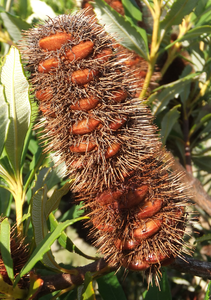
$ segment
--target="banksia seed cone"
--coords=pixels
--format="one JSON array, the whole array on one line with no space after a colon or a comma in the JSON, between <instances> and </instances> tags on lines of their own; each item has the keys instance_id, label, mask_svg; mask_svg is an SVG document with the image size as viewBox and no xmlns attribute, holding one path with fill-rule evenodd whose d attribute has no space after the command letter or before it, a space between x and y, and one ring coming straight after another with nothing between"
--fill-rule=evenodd
<instances>
[{"instance_id":1,"label":"banksia seed cone","mask_svg":"<svg viewBox=\"0 0 211 300\"><path fill-rule=\"evenodd\" d=\"M68 15L59 16L36 28L25 32L25 45L22 52L28 63L28 67L31 72L31 81L43 118L37 127L43 127L43 139L48 139L45 151L52 151L60 157L60 162L65 162L69 176L74 175L76 179L73 190L79 199L84 199L88 214L93 225L91 234L95 239L95 244L111 264L133 270L148 270L148 274L157 273L162 264L167 264L173 258L181 254L186 217L184 210L187 199L184 188L180 182L180 174L175 174L170 171L170 162L166 160L167 155L156 134L156 128L152 123L152 117L149 109L142 105L134 97L138 84L133 72L127 66L128 54L118 50L112 42L112 38L105 32L104 28L97 24L94 17L87 15L82 11L72 16Z\"/></svg>"}]
</instances>

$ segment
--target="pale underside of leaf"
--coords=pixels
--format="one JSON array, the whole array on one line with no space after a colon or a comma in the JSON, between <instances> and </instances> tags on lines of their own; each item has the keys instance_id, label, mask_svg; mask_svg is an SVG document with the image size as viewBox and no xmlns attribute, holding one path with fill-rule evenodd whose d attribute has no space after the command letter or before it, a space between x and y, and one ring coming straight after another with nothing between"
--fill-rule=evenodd
<instances>
[{"instance_id":1,"label":"pale underside of leaf","mask_svg":"<svg viewBox=\"0 0 211 300\"><path fill-rule=\"evenodd\" d=\"M1 154L4 146L4 142L6 138L8 130L9 122L10 122L9 117L9 110L8 103L6 103L4 93L4 88L1 84L0 87L0 142L1 140L0 147L0 156Z\"/></svg>"},{"instance_id":2,"label":"pale underside of leaf","mask_svg":"<svg viewBox=\"0 0 211 300\"><path fill-rule=\"evenodd\" d=\"M2 68L1 80L5 87L5 92L6 98L10 108L10 124L6 141L5 146L9 159L17 175L20 168L21 157L24 144L25 136L29 127L31 115L31 108L29 98L29 85L23 72L19 51L15 47L11 47L10 51L6 58L5 62Z\"/></svg>"}]
</instances>

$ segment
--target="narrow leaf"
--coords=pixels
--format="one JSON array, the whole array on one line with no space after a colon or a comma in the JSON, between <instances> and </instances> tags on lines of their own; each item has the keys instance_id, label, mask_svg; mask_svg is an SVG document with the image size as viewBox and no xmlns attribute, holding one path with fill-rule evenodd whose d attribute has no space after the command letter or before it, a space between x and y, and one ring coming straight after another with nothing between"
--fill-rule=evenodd
<instances>
[{"instance_id":1,"label":"narrow leaf","mask_svg":"<svg viewBox=\"0 0 211 300\"><path fill-rule=\"evenodd\" d=\"M11 120L5 145L6 150L10 161L15 171L16 175L19 173L21 161L22 152L24 144L25 136L29 127L31 114L31 110L28 91L29 85L24 74L20 58L19 51L15 47L11 47L10 51L2 68L1 80L5 87L5 94L10 107L10 120Z\"/></svg>"},{"instance_id":2,"label":"narrow leaf","mask_svg":"<svg viewBox=\"0 0 211 300\"><path fill-rule=\"evenodd\" d=\"M9 216L10 214L12 198L13 198L11 193L9 191L2 187L0 187L0 215Z\"/></svg>"},{"instance_id":3,"label":"narrow leaf","mask_svg":"<svg viewBox=\"0 0 211 300\"><path fill-rule=\"evenodd\" d=\"M195 124L192 127L189 134L191 136L195 133L196 133L198 129L204 125L206 122L208 126L208 129L206 126L204 131L203 129L203 134L204 133L209 132L209 131L211 124L211 113L209 113L203 117L199 120L197 120ZM202 132L200 132L200 137L202 133Z\"/></svg>"},{"instance_id":4,"label":"narrow leaf","mask_svg":"<svg viewBox=\"0 0 211 300\"><path fill-rule=\"evenodd\" d=\"M167 13L165 17L160 23L161 29L166 29L173 25L177 25L181 23L183 18L187 15L191 13L197 4L198 2L198 0L186 0L180 1L182 0L178 0L174 1L170 9Z\"/></svg>"},{"instance_id":5,"label":"narrow leaf","mask_svg":"<svg viewBox=\"0 0 211 300\"><path fill-rule=\"evenodd\" d=\"M77 247L67 235L65 232L62 232L61 236L58 239L59 244L64 248L68 250L70 252L74 252L88 259L92 260L96 259L90 256L85 254L78 248ZM51 231L53 231L58 225L59 224L53 214L52 212L49 216L50 228ZM85 218L87 218L86 216Z\"/></svg>"},{"instance_id":6,"label":"narrow leaf","mask_svg":"<svg viewBox=\"0 0 211 300\"><path fill-rule=\"evenodd\" d=\"M83 208L84 204L82 201L77 205L73 205L70 209L60 216L58 220L60 221L58 222L63 222L67 220L68 219L72 219L77 218L84 214L84 210Z\"/></svg>"},{"instance_id":7,"label":"narrow leaf","mask_svg":"<svg viewBox=\"0 0 211 300\"><path fill-rule=\"evenodd\" d=\"M64 186L64 188L61 192L61 196L56 193L58 196L58 201L55 200L52 204L56 206L54 207L48 205L47 209L47 213L46 211L47 199L47 189L46 184L44 187L37 191L33 197L32 202L32 213L31 211L32 218L32 222L34 230L34 236L36 245L38 246L45 238L48 232L47 219L52 209L56 207L62 196L62 192L67 192L67 191L69 187L68 185ZM46 254L44 254L42 261L44 265L54 270L56 270L60 271L61 267L57 264L51 251L50 249ZM53 200L50 200L50 204L51 202ZM74 224L74 220L72 220L73 222ZM54 197L52 198L55 198L55 194Z\"/></svg>"},{"instance_id":8,"label":"narrow leaf","mask_svg":"<svg viewBox=\"0 0 211 300\"><path fill-rule=\"evenodd\" d=\"M11 285L5 282L3 279L2 275L0 273L0 295L1 299L8 299L12 300L17 299L23 299L25 298L27 294L27 290L21 289L17 286L15 288ZM4 296L1 295L3 294ZM9 294L9 298L8 296Z\"/></svg>"},{"instance_id":9,"label":"narrow leaf","mask_svg":"<svg viewBox=\"0 0 211 300\"><path fill-rule=\"evenodd\" d=\"M211 173L211 163L210 165L211 160L211 156L206 156L198 157L192 156L193 163L201 170L203 170L209 173Z\"/></svg>"},{"instance_id":10,"label":"narrow leaf","mask_svg":"<svg viewBox=\"0 0 211 300\"><path fill-rule=\"evenodd\" d=\"M99 292L103 299L116 300L120 299L122 300L126 300L126 297L122 288L115 273L116 272L112 272L98 279L97 278Z\"/></svg>"},{"instance_id":11,"label":"narrow leaf","mask_svg":"<svg viewBox=\"0 0 211 300\"><path fill-rule=\"evenodd\" d=\"M94 9L99 21L103 25L105 24L109 26L105 29L111 34L114 35L118 43L122 44L125 47L133 51L134 51L142 57L148 62L148 53L149 53L148 49L146 33L144 30L142 36L130 23L130 22L125 20L125 18L120 15L102 0L96 0L94 4L95 9Z\"/></svg>"},{"instance_id":12,"label":"narrow leaf","mask_svg":"<svg viewBox=\"0 0 211 300\"><path fill-rule=\"evenodd\" d=\"M1 143L0 144L0 157L4 146L4 143L7 135L9 123L10 122L9 117L9 110L8 103L6 103L4 93L4 88L1 84L0 87L0 139Z\"/></svg>"},{"instance_id":13,"label":"narrow leaf","mask_svg":"<svg viewBox=\"0 0 211 300\"><path fill-rule=\"evenodd\" d=\"M63 223L60 223L56 229L52 232L47 234L43 240L36 248L32 254L30 258L26 264L16 278L14 285L16 285L20 278L30 271L35 265L38 261L42 260L43 257L45 253L49 251L51 246L54 242L61 234L65 229L66 227L71 225L76 222L81 220L83 218L79 218L74 220L69 220Z\"/></svg>"},{"instance_id":14,"label":"narrow leaf","mask_svg":"<svg viewBox=\"0 0 211 300\"><path fill-rule=\"evenodd\" d=\"M167 275L165 270L164 269L162 276L162 278L160 282L160 291L159 289L154 283L153 286L150 286L149 290L148 290L144 299L145 300L162 300L166 299L170 300L172 299L171 292L168 281Z\"/></svg>"},{"instance_id":15,"label":"narrow leaf","mask_svg":"<svg viewBox=\"0 0 211 300\"><path fill-rule=\"evenodd\" d=\"M8 276L13 283L14 279L13 262L11 255L10 242L10 224L7 218L6 218L1 222L0 239L0 245L2 260L3 258L4 265L7 271Z\"/></svg>"},{"instance_id":16,"label":"narrow leaf","mask_svg":"<svg viewBox=\"0 0 211 300\"><path fill-rule=\"evenodd\" d=\"M53 211L57 209L62 197L67 194L67 193L70 189L70 187L72 183L72 181L68 182L63 186L63 187L59 189L54 191L52 195L47 201L45 205L45 215L47 219L49 215L49 214Z\"/></svg>"},{"instance_id":17,"label":"narrow leaf","mask_svg":"<svg viewBox=\"0 0 211 300\"><path fill-rule=\"evenodd\" d=\"M45 185L45 187L38 190L35 194L32 199L32 207L31 211L32 223L33 224L35 241L36 245L38 245L44 238L47 234L48 230L46 219L45 210L44 208L47 201L47 188Z\"/></svg>"},{"instance_id":18,"label":"narrow leaf","mask_svg":"<svg viewBox=\"0 0 211 300\"><path fill-rule=\"evenodd\" d=\"M95 293L93 287L92 280L93 280L90 272L88 272L85 274L85 278L84 285L83 287L81 300L96 300Z\"/></svg>"},{"instance_id":19,"label":"narrow leaf","mask_svg":"<svg viewBox=\"0 0 211 300\"><path fill-rule=\"evenodd\" d=\"M11 37L16 43L22 38L22 34L21 32L22 30L26 30L30 28L30 25L21 19L20 17L12 15L9 13L5 12L1 12L0 14L2 19L4 23L4 25Z\"/></svg>"},{"instance_id":20,"label":"narrow leaf","mask_svg":"<svg viewBox=\"0 0 211 300\"><path fill-rule=\"evenodd\" d=\"M138 6L135 0L122 0L122 3L124 7L125 16L131 20L136 26L137 22L142 20L142 14L139 7Z\"/></svg>"},{"instance_id":21,"label":"narrow leaf","mask_svg":"<svg viewBox=\"0 0 211 300\"><path fill-rule=\"evenodd\" d=\"M207 234L205 234L201 237L195 239L195 242L198 243L206 241L211 241L211 233Z\"/></svg>"},{"instance_id":22,"label":"narrow leaf","mask_svg":"<svg viewBox=\"0 0 211 300\"><path fill-rule=\"evenodd\" d=\"M189 98L189 96L191 88L191 82L187 83L184 87L184 88L180 93L180 98L183 105L183 110L186 106L186 104ZM183 71L180 77L180 78L184 78L190 74L192 70L192 67L189 65L187 65Z\"/></svg>"},{"instance_id":23,"label":"narrow leaf","mask_svg":"<svg viewBox=\"0 0 211 300\"><path fill-rule=\"evenodd\" d=\"M211 26L207 25L203 25L205 26L194 27L196 28L191 29L180 38L175 40L174 42L166 46L162 51L164 51L170 48L175 44L178 42L186 41L191 40L191 41L196 38L197 40L202 34L204 38L204 35L207 33L209 36L211 33Z\"/></svg>"},{"instance_id":24,"label":"narrow leaf","mask_svg":"<svg viewBox=\"0 0 211 300\"><path fill-rule=\"evenodd\" d=\"M155 91L157 91L161 89L164 89L159 93L157 95L157 100L159 101L157 106L154 112L155 115L158 115L166 106L169 102L170 100L174 98L176 94L180 94L183 90L184 86L193 80L195 80L197 76L195 75L197 74L191 74L187 76L169 84L164 85L161 87L156 89Z\"/></svg>"},{"instance_id":25,"label":"narrow leaf","mask_svg":"<svg viewBox=\"0 0 211 300\"><path fill-rule=\"evenodd\" d=\"M65 183L65 185L61 188L59 190L55 190L53 193L53 194L48 200L46 203L45 208L45 213L47 219L49 215L52 211L53 211L57 209L61 200L62 197L67 194L67 193L70 189L70 187L72 183L72 181Z\"/></svg>"},{"instance_id":26,"label":"narrow leaf","mask_svg":"<svg viewBox=\"0 0 211 300\"><path fill-rule=\"evenodd\" d=\"M178 105L176 106L175 106L170 110L168 112L163 118L161 123L161 127L160 136L161 134L163 144L165 144L166 140L174 125L177 121L180 115L179 111L178 113L178 108L182 105Z\"/></svg>"},{"instance_id":27,"label":"narrow leaf","mask_svg":"<svg viewBox=\"0 0 211 300\"><path fill-rule=\"evenodd\" d=\"M32 199L32 212L31 210L32 221L34 232L34 236L35 242L37 246L43 241L46 236L48 232L47 221L47 219L45 211L45 207L47 200L47 188L45 184L44 188L39 189L35 194ZM51 251L50 249L48 253L43 255L43 261L42 259L43 264L49 267L49 268L59 270L59 265L56 263Z\"/></svg>"},{"instance_id":28,"label":"narrow leaf","mask_svg":"<svg viewBox=\"0 0 211 300\"><path fill-rule=\"evenodd\" d=\"M196 20L194 18L194 23L198 25L204 24L209 24L211 15L210 16L211 4L210 0L206 0L204 1L198 1L198 3L194 12L194 15L197 17Z\"/></svg>"},{"instance_id":29,"label":"narrow leaf","mask_svg":"<svg viewBox=\"0 0 211 300\"><path fill-rule=\"evenodd\" d=\"M210 281L207 287L207 289L206 294L204 300L209 300L211 296L210 290L211 286L211 281Z\"/></svg>"},{"instance_id":30,"label":"narrow leaf","mask_svg":"<svg viewBox=\"0 0 211 300\"><path fill-rule=\"evenodd\" d=\"M0 163L0 177L2 177L9 186L12 191L12 188L15 188L16 184L16 183L14 179Z\"/></svg>"}]
</instances>

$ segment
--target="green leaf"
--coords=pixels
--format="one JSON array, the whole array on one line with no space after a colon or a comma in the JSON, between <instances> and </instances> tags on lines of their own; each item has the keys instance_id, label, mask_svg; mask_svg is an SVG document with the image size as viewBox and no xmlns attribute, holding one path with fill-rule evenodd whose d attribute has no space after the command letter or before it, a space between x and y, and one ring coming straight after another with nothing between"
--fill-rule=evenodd
<instances>
[{"instance_id":1,"label":"green leaf","mask_svg":"<svg viewBox=\"0 0 211 300\"><path fill-rule=\"evenodd\" d=\"M206 126L205 128L205 132L207 131L208 133L208 130L211 125L211 123L208 121L211 121L211 113L209 113L203 117L199 120L197 120L195 124L194 124L190 130L189 136L193 135L194 133L195 132L206 123L207 123L208 127L209 126L206 130ZM201 131L200 134L201 136ZM203 132L204 134L204 131Z\"/></svg>"},{"instance_id":2,"label":"green leaf","mask_svg":"<svg viewBox=\"0 0 211 300\"><path fill-rule=\"evenodd\" d=\"M191 29L180 38L177 39L172 43L166 46L162 51L162 52L165 51L170 48L175 44L178 42L186 41L187 40L192 40L196 39L194 38L199 39L199 38L202 34L203 36L207 33L208 35L211 34L211 26L207 25L203 25L205 26L194 27L196 28Z\"/></svg>"},{"instance_id":3,"label":"green leaf","mask_svg":"<svg viewBox=\"0 0 211 300\"><path fill-rule=\"evenodd\" d=\"M179 105L175 106L170 110L168 112L163 118L161 123L161 127L160 136L161 134L163 144L165 144L166 140L174 125L177 121L180 115L180 112L178 110L179 107L181 107L180 103Z\"/></svg>"},{"instance_id":4,"label":"green leaf","mask_svg":"<svg viewBox=\"0 0 211 300\"><path fill-rule=\"evenodd\" d=\"M198 243L200 243L206 241L211 241L211 233L207 234L206 234L201 237L197 238L195 238L195 242Z\"/></svg>"},{"instance_id":5,"label":"green leaf","mask_svg":"<svg viewBox=\"0 0 211 300\"><path fill-rule=\"evenodd\" d=\"M22 38L22 34L21 32L22 30L26 30L30 28L30 25L17 16L15 16L9 13L5 12L1 12L0 14L2 19L4 23L4 25L11 37L16 43Z\"/></svg>"},{"instance_id":6,"label":"green leaf","mask_svg":"<svg viewBox=\"0 0 211 300\"><path fill-rule=\"evenodd\" d=\"M15 186L16 188L16 183L14 179L0 163L0 177L2 177L9 186L9 190L12 190L10 191L14 190Z\"/></svg>"},{"instance_id":7,"label":"green leaf","mask_svg":"<svg viewBox=\"0 0 211 300\"><path fill-rule=\"evenodd\" d=\"M81 298L79 299L84 300L96 300L95 294L93 286L92 281L93 280L90 272L86 272L85 276L85 280L83 285L82 294Z\"/></svg>"},{"instance_id":8,"label":"green leaf","mask_svg":"<svg viewBox=\"0 0 211 300\"><path fill-rule=\"evenodd\" d=\"M72 185L72 180L68 181L63 187L59 189L54 191L52 195L47 201L45 205L45 215L47 219L49 215L52 211L53 211L57 209L61 200L62 197L67 194L67 193L70 189L71 183Z\"/></svg>"},{"instance_id":9,"label":"green leaf","mask_svg":"<svg viewBox=\"0 0 211 300\"><path fill-rule=\"evenodd\" d=\"M85 254L78 248L77 247L67 235L65 232L62 232L61 236L58 239L59 244L64 248L68 250L70 252L74 252L86 258L91 260L95 260L96 259L90 256ZM49 216L50 228L51 231L55 229L58 225L59 224L53 214L52 212ZM83 217L86 218L88 217Z\"/></svg>"},{"instance_id":10,"label":"green leaf","mask_svg":"<svg viewBox=\"0 0 211 300\"><path fill-rule=\"evenodd\" d=\"M211 13L210 15L211 6L211 2L210 0L207 0L203 1L198 1L198 3L194 12L194 16L198 17L195 20L194 18L194 23L198 25L205 24L203 23L208 24L210 21Z\"/></svg>"},{"instance_id":11,"label":"green leaf","mask_svg":"<svg viewBox=\"0 0 211 300\"><path fill-rule=\"evenodd\" d=\"M52 6L52 1L48 1L50 2L49 5L43 1L37 0L36 1L30 0L31 10L32 8L33 14L27 18L32 20L34 18L41 20L45 20L49 18L48 17L52 18L56 17L56 13L53 10L51 6ZM65 1L66 7L69 1Z\"/></svg>"},{"instance_id":12,"label":"green leaf","mask_svg":"<svg viewBox=\"0 0 211 300\"><path fill-rule=\"evenodd\" d=\"M103 299L116 300L120 300L118 299L125 300L127 299L115 273L116 272L112 272L98 279L97 278L99 292Z\"/></svg>"},{"instance_id":13,"label":"green leaf","mask_svg":"<svg viewBox=\"0 0 211 300\"><path fill-rule=\"evenodd\" d=\"M15 281L14 285L16 285L22 276L23 276L29 272L35 265L38 261L42 260L45 253L49 251L51 246L54 242L61 234L65 229L66 227L71 225L76 222L81 220L83 218L79 218L74 220L69 220L63 223L60 223L56 229L52 232L47 234L43 240L39 244L33 252L31 256L26 264L22 269L16 278Z\"/></svg>"},{"instance_id":14,"label":"green leaf","mask_svg":"<svg viewBox=\"0 0 211 300\"><path fill-rule=\"evenodd\" d=\"M139 7L138 6L135 0L122 0L122 3L124 7L125 16L130 20L130 22L134 24L135 26L137 23L137 22L142 20L142 14Z\"/></svg>"},{"instance_id":15,"label":"green leaf","mask_svg":"<svg viewBox=\"0 0 211 300\"><path fill-rule=\"evenodd\" d=\"M188 101L191 87L191 82L187 83L184 87L184 88L180 93L180 98L183 105L183 111L186 106L186 102ZM192 67L189 65L187 65L184 69L180 77L180 78L184 78L190 74L192 70Z\"/></svg>"},{"instance_id":16,"label":"green leaf","mask_svg":"<svg viewBox=\"0 0 211 300\"><path fill-rule=\"evenodd\" d=\"M182 0L178 0L174 1L170 9L167 13L165 17L160 23L161 29L166 29L173 25L177 25L181 23L183 18L187 15L191 13L197 4L198 2L198 0L186 0L180 1Z\"/></svg>"},{"instance_id":17,"label":"green leaf","mask_svg":"<svg viewBox=\"0 0 211 300\"><path fill-rule=\"evenodd\" d=\"M207 287L207 289L206 294L204 300L209 300L211 296L210 290L211 286L211 281L210 281Z\"/></svg>"},{"instance_id":18,"label":"green leaf","mask_svg":"<svg viewBox=\"0 0 211 300\"><path fill-rule=\"evenodd\" d=\"M160 290L153 282L153 286L150 286L149 289L145 295L146 295L144 299L145 300L164 300L171 300L172 298L170 289L166 272L164 269L162 276L162 280L161 278L159 285L160 283Z\"/></svg>"},{"instance_id":19,"label":"green leaf","mask_svg":"<svg viewBox=\"0 0 211 300\"><path fill-rule=\"evenodd\" d=\"M4 188L0 187L0 215L3 215L8 217L10 214L12 198L13 198L11 193L7 190Z\"/></svg>"},{"instance_id":20,"label":"green leaf","mask_svg":"<svg viewBox=\"0 0 211 300\"><path fill-rule=\"evenodd\" d=\"M211 156L206 156L198 157L192 156L193 163L200 169L208 172L211 173Z\"/></svg>"},{"instance_id":21,"label":"green leaf","mask_svg":"<svg viewBox=\"0 0 211 300\"><path fill-rule=\"evenodd\" d=\"M34 236L35 242L37 246L43 241L46 236L48 232L47 221L47 217L45 211L45 207L47 200L47 188L45 184L44 188L39 189L35 194L32 199L32 212L31 210L32 221L34 232ZM51 251L50 249L49 252L43 255L43 261L42 259L43 264L54 270L60 270L60 266L56 263Z\"/></svg>"},{"instance_id":22,"label":"green leaf","mask_svg":"<svg viewBox=\"0 0 211 300\"><path fill-rule=\"evenodd\" d=\"M157 95L157 100L159 101L154 111L154 114L157 115L168 105L169 101L174 98L176 94L180 94L183 90L186 85L187 84L193 80L194 80L197 78L197 74L191 74L183 78L182 78L178 80L162 86L154 90L156 92L161 89L164 89L159 93Z\"/></svg>"},{"instance_id":23,"label":"green leaf","mask_svg":"<svg viewBox=\"0 0 211 300\"><path fill-rule=\"evenodd\" d=\"M32 205L31 212L32 222L34 230L34 236L36 245L38 245L44 238L47 234L48 233L48 229L46 220L47 220L45 213L45 205L47 201L47 188L45 185L44 188L39 189L35 194L32 199Z\"/></svg>"},{"instance_id":24,"label":"green leaf","mask_svg":"<svg viewBox=\"0 0 211 300\"><path fill-rule=\"evenodd\" d=\"M58 206L61 199L63 195L65 195L69 189L70 183L66 183L61 189L54 191L52 197L47 200L47 187L46 185L35 193L32 200L32 213L31 211L32 218L32 222L34 230L34 236L36 245L40 244L47 234L48 230L47 221L48 217L52 210L55 210ZM43 256L43 261L42 259L43 264L47 266L52 269L60 270L61 268L56 262L52 253L51 250Z\"/></svg>"},{"instance_id":25,"label":"green leaf","mask_svg":"<svg viewBox=\"0 0 211 300\"><path fill-rule=\"evenodd\" d=\"M9 111L8 102L7 104L5 99L4 92L4 88L1 84L0 87L0 141L1 139L0 147L0 156L3 150L5 140L7 135L9 123L10 122L9 117Z\"/></svg>"},{"instance_id":26,"label":"green leaf","mask_svg":"<svg viewBox=\"0 0 211 300\"><path fill-rule=\"evenodd\" d=\"M211 136L211 121L208 121L203 130L200 130L196 136L196 132L197 133L195 130L194 140L191 140L191 149L193 149L197 144L198 143L202 143L200 142L208 140ZM196 126L195 123L192 128L191 129L190 135L191 134L193 129L194 131L196 127L198 122L200 122L200 120L198 121L194 121L196 122Z\"/></svg>"},{"instance_id":27,"label":"green leaf","mask_svg":"<svg viewBox=\"0 0 211 300\"><path fill-rule=\"evenodd\" d=\"M11 255L10 242L10 224L7 218L6 218L1 222L0 233L0 244L1 254L4 264L5 267L7 271L8 276L13 283L14 279L13 262Z\"/></svg>"},{"instance_id":28,"label":"green leaf","mask_svg":"<svg viewBox=\"0 0 211 300\"><path fill-rule=\"evenodd\" d=\"M74 205L67 211L59 217L59 222L63 222L67 220L68 219L72 219L80 217L84 212L83 205L84 207L84 203L81 200L80 204L76 205Z\"/></svg>"},{"instance_id":29,"label":"green leaf","mask_svg":"<svg viewBox=\"0 0 211 300\"><path fill-rule=\"evenodd\" d=\"M96 0L94 4L95 9L94 10L97 16L99 21L103 26L105 24L110 25L106 29L110 34L114 36L118 43L122 44L125 47L133 51L134 51L142 57L148 62L148 56L149 52L148 49L146 32L144 30L142 35L138 32L137 32L136 28L131 25L130 22L125 20L125 18L120 15L102 0Z\"/></svg>"},{"instance_id":30,"label":"green leaf","mask_svg":"<svg viewBox=\"0 0 211 300\"><path fill-rule=\"evenodd\" d=\"M52 169L41 166L39 169L39 170L38 174L36 174L34 182L34 187L33 185L32 193L35 194L37 190L41 189L46 183L46 178L48 174L51 170Z\"/></svg>"},{"instance_id":31,"label":"green leaf","mask_svg":"<svg viewBox=\"0 0 211 300\"><path fill-rule=\"evenodd\" d=\"M10 123L6 142L5 147L10 161L15 171L16 175L19 173L20 169L21 159L24 143L25 137L29 127L31 114L31 108L29 98L29 85L23 71L19 51L15 47L11 47L10 51L6 58L5 62L2 68L1 80L5 87L5 94L10 107Z\"/></svg>"},{"instance_id":32,"label":"green leaf","mask_svg":"<svg viewBox=\"0 0 211 300\"><path fill-rule=\"evenodd\" d=\"M32 130L33 124L31 123L27 132L26 137L24 143L22 154L21 161L21 167L23 167L25 163L25 159L27 154L29 145L32 135Z\"/></svg>"}]
</instances>

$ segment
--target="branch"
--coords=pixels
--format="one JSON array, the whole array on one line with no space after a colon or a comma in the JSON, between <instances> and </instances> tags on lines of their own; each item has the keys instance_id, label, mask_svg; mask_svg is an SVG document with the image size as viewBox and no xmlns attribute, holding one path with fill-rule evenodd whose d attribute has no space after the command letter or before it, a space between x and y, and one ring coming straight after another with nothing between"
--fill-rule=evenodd
<instances>
[{"instance_id":1,"label":"branch","mask_svg":"<svg viewBox=\"0 0 211 300\"><path fill-rule=\"evenodd\" d=\"M56 291L64 289L69 288L72 286L77 286L81 285L84 281L86 272L89 272L93 273L97 272L96 276L97 275L101 276L116 270L116 268L110 266L106 263L104 259L100 259L92 263L82 267L77 267L76 270L78 271L78 275L73 275L64 273L47 276L41 276L41 278L44 282L42 287L38 294L38 299L42 296L53 292Z\"/></svg>"},{"instance_id":2,"label":"branch","mask_svg":"<svg viewBox=\"0 0 211 300\"><path fill-rule=\"evenodd\" d=\"M99 260L85 266L76 268L78 271L78 275L64 274L59 274L47 276L42 276L41 278L44 282L42 287L38 294L36 299L38 299L42 296L50 293L72 287L80 286L84 281L85 277L85 273L89 271L89 272L93 273L97 272L98 277L116 270L116 267L111 267L106 263L104 259L99 259ZM175 269L182 273L187 273L195 276L204 277L211 279L211 262L198 261L193 258L185 256L185 259L177 258L169 267Z\"/></svg>"},{"instance_id":3,"label":"branch","mask_svg":"<svg viewBox=\"0 0 211 300\"><path fill-rule=\"evenodd\" d=\"M191 200L196 203L198 204L198 206L202 208L205 212L211 216L211 197L207 194L199 180L192 175L193 174L188 173L182 165L175 159L171 153L169 153L169 156L173 162L172 167L171 165L172 170L178 172L183 172L184 174L183 178L183 182L187 184L191 188L192 196Z\"/></svg>"},{"instance_id":4,"label":"branch","mask_svg":"<svg viewBox=\"0 0 211 300\"><path fill-rule=\"evenodd\" d=\"M207 279L211 279L211 262L201 261L195 259L190 257L185 257L186 262L184 260L180 258L176 258L175 262L170 265L170 267L177 270L182 273L187 273L196 276L202 277L206 277Z\"/></svg>"}]
</instances>

